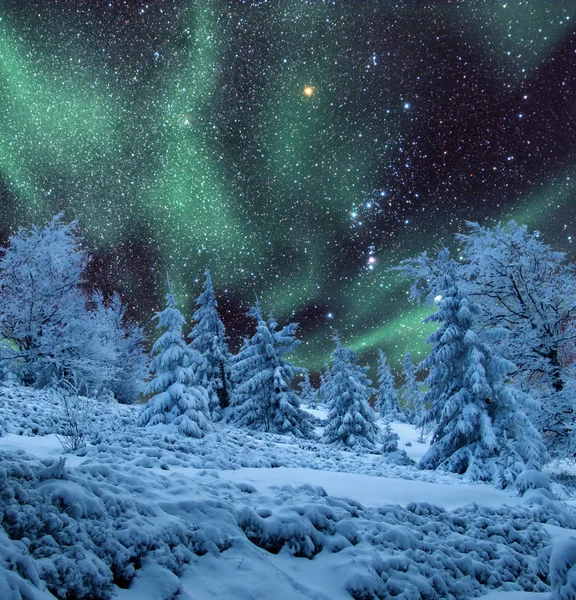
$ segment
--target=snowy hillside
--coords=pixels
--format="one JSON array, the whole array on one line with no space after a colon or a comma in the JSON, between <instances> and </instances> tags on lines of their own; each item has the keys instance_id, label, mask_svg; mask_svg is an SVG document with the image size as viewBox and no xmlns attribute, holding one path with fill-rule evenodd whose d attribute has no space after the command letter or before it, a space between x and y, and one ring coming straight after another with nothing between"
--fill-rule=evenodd
<instances>
[{"instance_id":1,"label":"snowy hillside","mask_svg":"<svg viewBox=\"0 0 576 600\"><path fill-rule=\"evenodd\" d=\"M549 559L557 547L570 548L571 529L576 529L576 515L568 489L552 483L550 489L528 490L522 497L482 484L471 485L457 475L417 470L398 454L380 455L337 450L317 441L248 431L216 423L213 432L200 439L189 439L164 427L137 428L138 407L102 403L94 404L87 447L65 455L56 435L62 413L55 396L12 385L0 390L0 517L0 596L1 600L65 598L148 600L228 598L241 599L288 599L451 598L466 599L485 594L492 600L550 597ZM426 450L409 424L395 424L403 448L416 460ZM324 411L309 411L322 418Z\"/></svg>"}]
</instances>

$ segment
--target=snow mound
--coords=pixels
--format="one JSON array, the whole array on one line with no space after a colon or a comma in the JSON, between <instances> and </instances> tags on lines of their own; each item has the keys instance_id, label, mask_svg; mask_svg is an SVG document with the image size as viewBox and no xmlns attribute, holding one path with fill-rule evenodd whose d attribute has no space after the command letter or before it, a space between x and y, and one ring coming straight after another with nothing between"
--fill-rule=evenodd
<instances>
[{"instance_id":1,"label":"snow mound","mask_svg":"<svg viewBox=\"0 0 576 600\"><path fill-rule=\"evenodd\" d=\"M179 502L151 503L146 500L153 488L174 491L165 479L148 472L144 478L140 468L123 465L120 469L100 464L87 464L74 471L66 471L61 463L46 464L22 455L4 454L0 474L0 503L2 507L2 548L11 545L8 552L3 552L3 574L15 593L18 589L22 598L27 598L25 591L15 578L18 574L36 586L41 581L50 593L59 598L89 598L95 600L111 598L114 585L126 587L145 560L150 560L177 574L192 557L210 552L219 553L231 545L230 534L235 528L230 516L232 509L205 500L201 507L189 503L183 507ZM178 517L179 512L193 517L189 519Z\"/></svg>"},{"instance_id":2,"label":"snow mound","mask_svg":"<svg viewBox=\"0 0 576 600\"><path fill-rule=\"evenodd\" d=\"M576 600L576 538L572 537L561 541L555 544L551 552L550 559L550 577L552 589L552 594L550 600Z\"/></svg>"}]
</instances>

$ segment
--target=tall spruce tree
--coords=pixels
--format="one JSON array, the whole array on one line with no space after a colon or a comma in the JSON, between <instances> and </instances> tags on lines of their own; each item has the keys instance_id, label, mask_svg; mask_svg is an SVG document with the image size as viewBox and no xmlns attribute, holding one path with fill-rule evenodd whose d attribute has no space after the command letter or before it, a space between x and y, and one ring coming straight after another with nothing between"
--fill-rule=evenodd
<instances>
[{"instance_id":1,"label":"tall spruce tree","mask_svg":"<svg viewBox=\"0 0 576 600\"><path fill-rule=\"evenodd\" d=\"M491 481L502 488L513 482L523 468L538 468L546 454L541 437L522 410L530 404L530 399L505 381L507 374L515 368L510 362L493 353L490 343L502 338L502 331L494 329L478 332L476 325L481 310L458 285L455 276L455 265L449 265L452 283L440 301L438 311L424 321L442 323L438 331L427 339L434 346L420 367L430 369L426 382L429 388L424 400L431 406L427 417L437 423L430 448L418 465L424 469L443 469L468 476L472 480Z\"/></svg>"},{"instance_id":2,"label":"tall spruce tree","mask_svg":"<svg viewBox=\"0 0 576 600\"><path fill-rule=\"evenodd\" d=\"M422 418L423 410L423 399L418 382L416 378L416 369L411 359L411 355L409 351L404 354L402 372L404 382L400 390L400 398L402 402L403 411L408 415L409 422L418 426Z\"/></svg>"},{"instance_id":3,"label":"tall spruce tree","mask_svg":"<svg viewBox=\"0 0 576 600\"><path fill-rule=\"evenodd\" d=\"M294 351L300 342L294 338L297 324L292 323L279 330L277 322L271 317L267 320L263 318L258 301L247 314L256 321L256 331L253 337L245 342L238 354L234 359L232 369L232 378L235 385L227 420L251 429L284 434L291 434L297 437L308 437L311 433L312 429L308 415L299 408L299 397L290 387L297 370L285 360L284 356Z\"/></svg>"},{"instance_id":4,"label":"tall spruce tree","mask_svg":"<svg viewBox=\"0 0 576 600\"><path fill-rule=\"evenodd\" d=\"M378 438L378 429L374 421L375 417L374 412L369 404L369 399L375 391L371 386L371 382L366 375L368 368L359 366L356 362L356 354L353 350L342 346L340 337L336 335L334 339L337 348L331 353L332 361L329 380L324 384L323 391L324 399L330 408L327 418L328 422L324 430L324 441L346 447L371 451L375 451Z\"/></svg>"},{"instance_id":5,"label":"tall spruce tree","mask_svg":"<svg viewBox=\"0 0 576 600\"><path fill-rule=\"evenodd\" d=\"M217 303L210 272L206 269L204 290L196 302L198 308L192 316L195 323L189 336L191 341L189 346L201 354L204 361L197 371L200 381L208 391L210 408L214 416L218 415L220 409L226 408L230 401L229 369L230 365L230 353L227 346L224 326L218 314Z\"/></svg>"},{"instance_id":6,"label":"tall spruce tree","mask_svg":"<svg viewBox=\"0 0 576 600\"><path fill-rule=\"evenodd\" d=\"M157 322L157 328L165 329L153 346L152 352L155 356L150 366L153 376L146 388L146 393L151 395L149 402L143 406L138 421L139 425L173 424L182 435L199 438L212 429L208 404L209 400L207 390L200 384L195 370L204 360L198 352L186 346L182 333L185 320L177 307L173 292L169 284L170 290L166 297L167 307L153 317Z\"/></svg>"},{"instance_id":7,"label":"tall spruce tree","mask_svg":"<svg viewBox=\"0 0 576 600\"><path fill-rule=\"evenodd\" d=\"M314 388L311 384L308 370L304 370L303 375L303 380L299 383L301 403L307 406L312 408L317 406L318 400L318 390Z\"/></svg>"},{"instance_id":8,"label":"tall spruce tree","mask_svg":"<svg viewBox=\"0 0 576 600\"><path fill-rule=\"evenodd\" d=\"M468 283L469 294L482 308L482 321L486 327L504 327L509 333L498 345L498 352L516 366L514 378L519 387L539 400L542 409L531 414L547 442L549 451L556 456L566 456L573 426L576 401L572 394L562 393L570 377L570 365L576 343L576 270L564 253L555 251L543 241L538 231L529 233L526 227L511 222L488 228L468 222L468 233L456 236L466 259L461 268Z\"/></svg>"},{"instance_id":9,"label":"tall spruce tree","mask_svg":"<svg viewBox=\"0 0 576 600\"><path fill-rule=\"evenodd\" d=\"M485 328L500 328L508 330L508 335L497 343L498 353L515 365L514 380L521 390L533 396L539 403L528 414L542 434L551 455L561 457L572 456L570 449L576 403L572 394L564 392L564 387L570 386L571 370L576 344L576 271L564 253L554 251L549 245L545 244L537 231L530 233L525 226L510 222L489 228L470 222L466 234L456 235L462 258L456 268L460 285L481 308L480 325ZM448 250L444 248L435 256L421 255L403 262L398 268L406 278L412 280L411 295L413 299L431 301L436 297L442 296L447 287L445 266L450 259Z\"/></svg>"},{"instance_id":10,"label":"tall spruce tree","mask_svg":"<svg viewBox=\"0 0 576 600\"><path fill-rule=\"evenodd\" d=\"M331 370L329 364L325 364L321 373L320 374L320 384L318 389L318 393L320 404L326 407L327 405L326 395L327 385L330 379L331 374Z\"/></svg>"},{"instance_id":11,"label":"tall spruce tree","mask_svg":"<svg viewBox=\"0 0 576 600\"><path fill-rule=\"evenodd\" d=\"M406 419L405 415L400 411L398 403L398 395L395 386L394 378L386 357L383 351L379 349L378 358L378 366L377 370L378 376L378 390L376 400L376 409L385 421L389 422L394 420L405 421Z\"/></svg>"}]
</instances>

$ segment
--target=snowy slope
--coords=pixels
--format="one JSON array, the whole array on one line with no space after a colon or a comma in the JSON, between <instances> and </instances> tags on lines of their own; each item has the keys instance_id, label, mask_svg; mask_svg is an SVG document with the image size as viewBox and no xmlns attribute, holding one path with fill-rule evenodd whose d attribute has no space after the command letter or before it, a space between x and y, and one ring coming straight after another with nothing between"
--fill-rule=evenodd
<instances>
[{"instance_id":1,"label":"snowy slope","mask_svg":"<svg viewBox=\"0 0 576 600\"><path fill-rule=\"evenodd\" d=\"M270 598L334 600L356 598L470 598L493 591L492 600L544 598L550 588L538 575L538 556L544 556L553 539L565 539L576 526L576 514L567 506L535 490L521 498L485 485L470 485L454 475L418 471L413 467L390 463L385 456L336 451L318 442L249 432L221 425L204 439L193 441L165 429L135 427L137 408L95 403L89 445L58 463L63 454L56 435L60 412L50 396L14 387L0 391L0 501L3 507L0 534L0 599L66 597L66 593L79 598L141 600L230 598L239 599ZM408 426L398 424L402 437L418 450Z\"/></svg>"}]
</instances>

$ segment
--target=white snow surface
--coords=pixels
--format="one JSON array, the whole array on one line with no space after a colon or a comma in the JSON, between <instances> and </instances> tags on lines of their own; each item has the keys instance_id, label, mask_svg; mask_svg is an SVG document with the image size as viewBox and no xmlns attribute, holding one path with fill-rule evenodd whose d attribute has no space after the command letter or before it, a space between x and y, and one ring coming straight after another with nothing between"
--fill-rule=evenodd
<instances>
[{"instance_id":1,"label":"white snow surface","mask_svg":"<svg viewBox=\"0 0 576 600\"><path fill-rule=\"evenodd\" d=\"M53 396L15 386L0 388L0 596L1 600L71 598L98 600L308 599L312 600L381 599L392 597L408 600L427 598L509 600L545 599L550 595L547 561L556 543L565 544L576 532L576 516L569 489L563 492L564 503L547 491L530 490L522 497L446 473L421 471L390 456L337 450L321 442L243 430L220 424L203 439L189 439L163 427L137 428L138 408L94 401L86 447L66 456L57 437L62 416ZM416 442L417 434L408 424L393 424L403 450L416 459L428 446ZM310 413L322 420L326 411L314 408Z\"/></svg>"},{"instance_id":2,"label":"white snow surface","mask_svg":"<svg viewBox=\"0 0 576 600\"><path fill-rule=\"evenodd\" d=\"M320 486L331 496L347 498L366 506L375 508L388 504L398 504L404 507L412 502L426 502L450 509L466 506L475 503L491 507L522 504L522 499L487 485L461 486L456 495L449 485L397 478L384 477L369 475L318 470L307 468L246 468L230 471L223 471L219 474L223 479L237 483L246 482L254 486L259 492L266 493L283 485L300 486L305 485Z\"/></svg>"}]
</instances>

